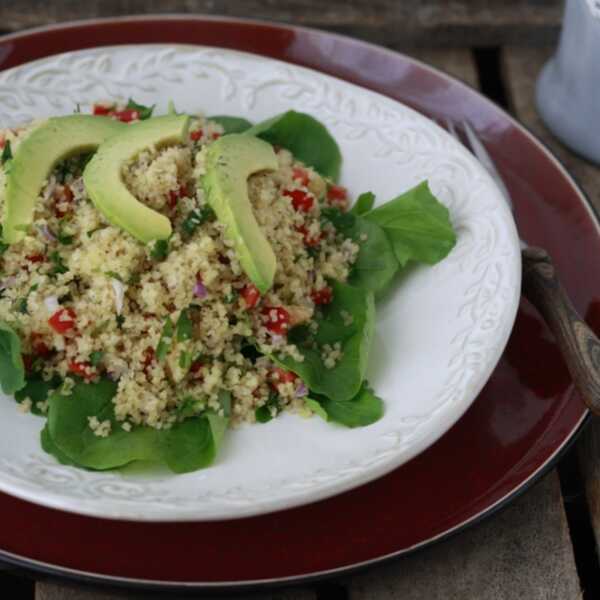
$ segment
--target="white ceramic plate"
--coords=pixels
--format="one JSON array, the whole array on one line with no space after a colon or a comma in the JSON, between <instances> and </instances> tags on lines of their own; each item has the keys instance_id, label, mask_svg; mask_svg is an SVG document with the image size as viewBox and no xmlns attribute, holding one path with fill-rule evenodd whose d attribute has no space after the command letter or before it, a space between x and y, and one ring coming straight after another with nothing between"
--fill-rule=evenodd
<instances>
[{"instance_id":1,"label":"white ceramic plate","mask_svg":"<svg viewBox=\"0 0 600 600\"><path fill-rule=\"evenodd\" d=\"M292 108L310 113L325 122L341 147L344 159L341 181L354 195L371 190L381 203L425 179L449 209L460 238L449 258L432 268L418 268L403 280L389 299L377 306L377 329L367 377L386 404L386 416L373 426L352 430L287 414L264 425L247 426L230 433L214 467L186 475L89 472L60 465L39 448L40 417L19 414L11 397L0 398L0 490L40 504L91 515L139 520L201 520L237 518L287 508L334 495L380 476L411 459L438 439L469 407L496 365L513 325L520 292L520 255L514 222L496 186L476 160L437 125L396 101L317 72L245 53L207 47L152 45L99 48L55 56L0 73L0 125L9 127L34 118L71 113L77 104L87 113L94 101L133 97L139 102L158 105L157 113L165 112L170 99L180 111L238 115L257 121Z\"/></svg>"}]
</instances>

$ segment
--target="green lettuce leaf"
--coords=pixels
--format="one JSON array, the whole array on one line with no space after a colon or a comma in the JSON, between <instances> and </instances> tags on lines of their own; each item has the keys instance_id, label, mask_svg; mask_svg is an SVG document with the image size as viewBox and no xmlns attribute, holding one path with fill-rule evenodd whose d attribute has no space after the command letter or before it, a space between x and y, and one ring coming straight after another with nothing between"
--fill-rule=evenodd
<instances>
[{"instance_id":1,"label":"green lettuce leaf","mask_svg":"<svg viewBox=\"0 0 600 600\"><path fill-rule=\"evenodd\" d=\"M240 133L244 132L252 127L252 123L244 118L221 115L209 117L209 120L217 123L223 127L225 134Z\"/></svg>"},{"instance_id":2,"label":"green lettuce leaf","mask_svg":"<svg viewBox=\"0 0 600 600\"><path fill-rule=\"evenodd\" d=\"M375 200L375 195L371 192L365 192L360 195L357 199L355 203L349 212L352 214L359 216L370 211L373 207Z\"/></svg>"},{"instance_id":3,"label":"green lettuce leaf","mask_svg":"<svg viewBox=\"0 0 600 600\"><path fill-rule=\"evenodd\" d=\"M51 395L50 399L46 434L42 433L43 448L62 462L70 461L78 466L96 470L117 468L138 460L154 462L164 462L173 472L182 473L196 470L212 463L216 455L228 421L213 414L189 418L168 429L159 430L149 427L135 426L128 432L124 431L115 417L112 399L116 392L117 384L106 379L92 384L77 382L70 395L65 396L57 392ZM89 417L95 417L101 422L109 419L112 432L106 437L96 436L89 426Z\"/></svg>"},{"instance_id":4,"label":"green lettuce leaf","mask_svg":"<svg viewBox=\"0 0 600 600\"><path fill-rule=\"evenodd\" d=\"M333 292L333 302L324 308L322 315L317 318L318 329L314 336L307 333L303 340L296 342L305 359L299 362L288 356L272 356L273 360L285 369L295 372L302 379L312 392L342 401L352 399L359 391L364 379L374 328L375 311L373 293L334 281L331 285ZM325 366L322 354L324 344L332 345L337 342L341 344L343 355L331 370ZM352 316L352 324L347 324L342 314L342 310Z\"/></svg>"},{"instance_id":5,"label":"green lettuce leaf","mask_svg":"<svg viewBox=\"0 0 600 600\"><path fill-rule=\"evenodd\" d=\"M274 145L279 145L291 151L295 158L312 167L322 175L334 181L338 181L342 159L338 145L325 126L310 115L291 110L255 125L246 131L247 134L259 137Z\"/></svg>"},{"instance_id":6,"label":"green lettuce leaf","mask_svg":"<svg viewBox=\"0 0 600 600\"><path fill-rule=\"evenodd\" d=\"M368 220L382 227L391 243L400 266L405 266L410 260L430 264L434 264L445 258L456 244L456 236L450 221L448 209L436 199L430 190L426 180L410 190L363 215Z\"/></svg>"},{"instance_id":7,"label":"green lettuce leaf","mask_svg":"<svg viewBox=\"0 0 600 600\"><path fill-rule=\"evenodd\" d=\"M314 402L318 403L327 416L327 420L333 421L350 428L366 426L378 421L383 415L384 411L383 401L375 395L365 382L361 387L358 393L352 398L348 400L344 400L334 399L323 396L315 396Z\"/></svg>"},{"instance_id":8,"label":"green lettuce leaf","mask_svg":"<svg viewBox=\"0 0 600 600\"><path fill-rule=\"evenodd\" d=\"M21 343L17 334L11 326L3 322L0 322L0 385L4 393L9 394L13 394L25 386L25 371L21 351Z\"/></svg>"}]
</instances>

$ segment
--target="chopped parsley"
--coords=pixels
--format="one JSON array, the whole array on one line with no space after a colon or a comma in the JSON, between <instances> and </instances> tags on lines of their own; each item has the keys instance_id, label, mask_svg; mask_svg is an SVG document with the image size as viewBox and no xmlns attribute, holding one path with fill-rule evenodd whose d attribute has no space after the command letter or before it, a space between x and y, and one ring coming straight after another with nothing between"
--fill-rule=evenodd
<instances>
[{"instance_id":1,"label":"chopped parsley","mask_svg":"<svg viewBox=\"0 0 600 600\"><path fill-rule=\"evenodd\" d=\"M149 119L152 115L155 105L153 105L150 107L140 104L136 103L132 98L129 98L126 108L134 110L138 112L140 120L144 120Z\"/></svg>"},{"instance_id":2,"label":"chopped parsley","mask_svg":"<svg viewBox=\"0 0 600 600\"><path fill-rule=\"evenodd\" d=\"M121 329L123 324L124 324L125 318L123 315L117 315L116 318L117 327L120 329Z\"/></svg>"},{"instance_id":3,"label":"chopped parsley","mask_svg":"<svg viewBox=\"0 0 600 600\"><path fill-rule=\"evenodd\" d=\"M184 309L181 313L177 322L176 327L176 333L177 341L180 342L191 339L193 332L193 324L189 316L188 310Z\"/></svg>"},{"instance_id":4,"label":"chopped parsley","mask_svg":"<svg viewBox=\"0 0 600 600\"><path fill-rule=\"evenodd\" d=\"M206 205L201 208L192 210L185 219L182 224L182 229L185 235L191 236L200 225L207 221L214 219L215 215L213 209L208 205Z\"/></svg>"},{"instance_id":5,"label":"chopped parsley","mask_svg":"<svg viewBox=\"0 0 600 600\"><path fill-rule=\"evenodd\" d=\"M168 255L169 251L169 244L168 240L157 240L154 244L150 252L151 258L157 261L165 260Z\"/></svg>"},{"instance_id":6,"label":"chopped parsley","mask_svg":"<svg viewBox=\"0 0 600 600\"><path fill-rule=\"evenodd\" d=\"M2 240L3 230L2 231L2 226L0 223L0 256L4 254L9 247L9 244L4 243Z\"/></svg>"},{"instance_id":7,"label":"chopped parsley","mask_svg":"<svg viewBox=\"0 0 600 600\"><path fill-rule=\"evenodd\" d=\"M255 414L256 421L260 423L265 423L273 419L273 415L271 409L274 408L276 414L280 411L279 400L279 396L275 391L271 391L268 399L266 403L262 406L256 409Z\"/></svg>"},{"instance_id":8,"label":"chopped parsley","mask_svg":"<svg viewBox=\"0 0 600 600\"><path fill-rule=\"evenodd\" d=\"M113 271L106 271L105 274L106 275L111 278L115 279L123 283L123 278L117 273Z\"/></svg>"},{"instance_id":9,"label":"chopped parsley","mask_svg":"<svg viewBox=\"0 0 600 600\"><path fill-rule=\"evenodd\" d=\"M12 159L13 157L11 146L11 142L8 140L6 140L0 157L0 161L2 165L5 165L8 161Z\"/></svg>"},{"instance_id":10,"label":"chopped parsley","mask_svg":"<svg viewBox=\"0 0 600 600\"><path fill-rule=\"evenodd\" d=\"M22 314L29 314L28 312L27 303L29 295L38 288L38 284L33 284L28 291L25 297L16 300L16 307L18 311Z\"/></svg>"},{"instance_id":11,"label":"chopped parsley","mask_svg":"<svg viewBox=\"0 0 600 600\"><path fill-rule=\"evenodd\" d=\"M53 251L49 256L50 261L54 267L49 271L50 276L54 276L58 274L62 274L68 272L68 269L64 263L62 258L58 251Z\"/></svg>"},{"instance_id":12,"label":"chopped parsley","mask_svg":"<svg viewBox=\"0 0 600 600\"><path fill-rule=\"evenodd\" d=\"M96 367L100 364L102 360L104 355L104 351L93 351L90 355L89 359L92 366Z\"/></svg>"},{"instance_id":13,"label":"chopped parsley","mask_svg":"<svg viewBox=\"0 0 600 600\"><path fill-rule=\"evenodd\" d=\"M162 362L166 358L169 348L171 345L174 333L174 326L172 321L170 317L167 317L164 324L158 344L156 348L156 358L158 362Z\"/></svg>"},{"instance_id":14,"label":"chopped parsley","mask_svg":"<svg viewBox=\"0 0 600 600\"><path fill-rule=\"evenodd\" d=\"M191 366L193 361L191 352L181 351L179 357L179 367L183 370L187 372Z\"/></svg>"}]
</instances>

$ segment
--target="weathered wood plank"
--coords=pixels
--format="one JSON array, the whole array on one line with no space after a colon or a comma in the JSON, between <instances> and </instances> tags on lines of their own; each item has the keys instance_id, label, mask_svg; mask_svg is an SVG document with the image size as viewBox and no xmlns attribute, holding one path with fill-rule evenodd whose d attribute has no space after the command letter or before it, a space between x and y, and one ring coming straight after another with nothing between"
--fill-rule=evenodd
<instances>
[{"instance_id":1,"label":"weathered wood plank","mask_svg":"<svg viewBox=\"0 0 600 600\"><path fill-rule=\"evenodd\" d=\"M17 2L0 2L0 30L9 31L68 20L134 14L196 13L215 14L280 21L344 32L388 46L405 47L412 45L433 46L486 46L510 43L547 44L556 38L562 14L562 0L507 0L491 3L487 0L405 0L401 3L394 0L331 0L327 2L316 0L101 0L48 2L44 0L21 0Z\"/></svg>"},{"instance_id":2,"label":"weathered wood plank","mask_svg":"<svg viewBox=\"0 0 600 600\"><path fill-rule=\"evenodd\" d=\"M505 510L481 524L454 538L418 553L355 577L349 582L350 600L419 600L425 598L429 600L512 600L518 598L533 600L574 600L581 597L557 476L554 470L532 489Z\"/></svg>"},{"instance_id":3,"label":"weathered wood plank","mask_svg":"<svg viewBox=\"0 0 600 600\"><path fill-rule=\"evenodd\" d=\"M137 594L127 590L123 590L112 592L93 588L71 585L66 585L49 582L37 582L35 592L35 600L125 600L143 600L148 598L148 594L141 593ZM316 594L310 590L298 589L275 591L269 594L251 595L252 600L316 600ZM216 597L202 596L203 598L216 600ZM168 595L173 600L180 596L174 595ZM219 596L219 600L227 600L227 597Z\"/></svg>"}]
</instances>

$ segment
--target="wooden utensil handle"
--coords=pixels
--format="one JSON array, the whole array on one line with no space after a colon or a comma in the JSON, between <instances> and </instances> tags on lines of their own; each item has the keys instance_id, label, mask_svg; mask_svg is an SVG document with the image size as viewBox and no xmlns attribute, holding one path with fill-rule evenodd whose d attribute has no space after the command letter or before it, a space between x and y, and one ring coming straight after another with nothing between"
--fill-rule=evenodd
<instances>
[{"instance_id":1,"label":"wooden utensil handle","mask_svg":"<svg viewBox=\"0 0 600 600\"><path fill-rule=\"evenodd\" d=\"M530 247L522 250L523 266L522 293L540 312L554 335L573 379L575 385L581 394L586 404L594 414L600 414L600 341L579 315L573 306L559 280L553 263L547 252L540 248Z\"/></svg>"}]
</instances>

